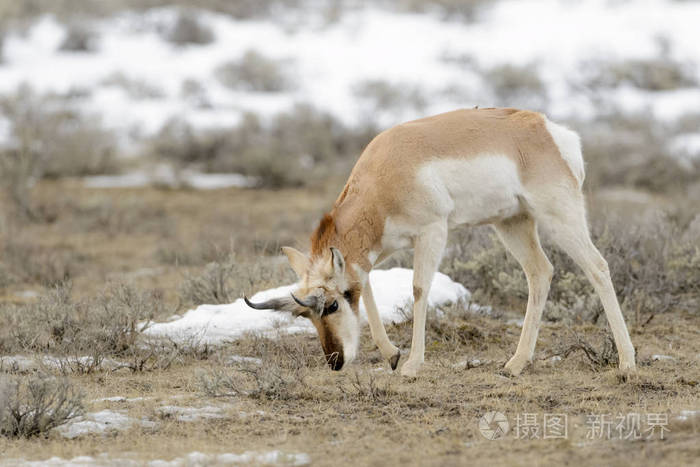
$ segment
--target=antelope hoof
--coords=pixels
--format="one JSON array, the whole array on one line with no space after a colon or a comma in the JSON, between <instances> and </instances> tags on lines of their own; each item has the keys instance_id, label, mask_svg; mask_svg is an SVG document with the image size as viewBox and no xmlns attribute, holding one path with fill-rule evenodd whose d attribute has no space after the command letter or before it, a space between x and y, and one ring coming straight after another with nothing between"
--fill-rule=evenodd
<instances>
[{"instance_id":1,"label":"antelope hoof","mask_svg":"<svg viewBox=\"0 0 700 467\"><path fill-rule=\"evenodd\" d=\"M506 363L505 368L512 376L519 376L523 370L529 363L527 359L521 358L515 355Z\"/></svg>"},{"instance_id":2,"label":"antelope hoof","mask_svg":"<svg viewBox=\"0 0 700 467\"><path fill-rule=\"evenodd\" d=\"M409 360L405 362L401 368L401 376L415 378L422 364L421 362L413 361L409 359Z\"/></svg>"},{"instance_id":3,"label":"antelope hoof","mask_svg":"<svg viewBox=\"0 0 700 467\"><path fill-rule=\"evenodd\" d=\"M396 354L389 359L389 362L392 370L396 370L401 354L400 351L397 350Z\"/></svg>"},{"instance_id":4,"label":"antelope hoof","mask_svg":"<svg viewBox=\"0 0 700 467\"><path fill-rule=\"evenodd\" d=\"M619 367L620 370L624 373L632 373L636 371L636 365L634 359L630 360L632 361L624 360L620 360Z\"/></svg>"}]
</instances>

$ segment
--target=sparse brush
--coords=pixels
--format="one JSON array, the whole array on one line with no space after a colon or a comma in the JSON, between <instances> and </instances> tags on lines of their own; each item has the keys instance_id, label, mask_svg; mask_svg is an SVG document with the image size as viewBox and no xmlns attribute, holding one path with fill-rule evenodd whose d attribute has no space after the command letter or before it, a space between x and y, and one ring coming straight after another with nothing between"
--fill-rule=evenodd
<instances>
[{"instance_id":1,"label":"sparse brush","mask_svg":"<svg viewBox=\"0 0 700 467\"><path fill-rule=\"evenodd\" d=\"M389 2L389 6L405 9L411 11L424 13L437 11L445 20L461 20L467 22L471 22L475 20L477 15L481 9L493 3L492 0L402 0L398 2Z\"/></svg>"},{"instance_id":2,"label":"sparse brush","mask_svg":"<svg viewBox=\"0 0 700 467\"><path fill-rule=\"evenodd\" d=\"M96 299L78 302L72 301L70 283L55 287L37 302L19 306L5 307L0 315L0 348L1 352L37 352L51 354L52 362L62 371L89 373L99 369L107 356L126 357L148 350L140 346L139 338L149 321L162 305L160 297L149 292L139 292L128 286L118 285L111 288Z\"/></svg>"},{"instance_id":3,"label":"sparse brush","mask_svg":"<svg viewBox=\"0 0 700 467\"><path fill-rule=\"evenodd\" d=\"M82 25L74 24L69 27L65 36L59 48L60 51L79 52L94 52L96 39L95 34L92 30Z\"/></svg>"},{"instance_id":4,"label":"sparse brush","mask_svg":"<svg viewBox=\"0 0 700 467\"><path fill-rule=\"evenodd\" d=\"M70 248L49 248L39 245L34 242L28 242L23 237L10 234L4 238L0 237L0 255L4 259L0 269L0 286L20 282L36 283L46 287L53 287L70 280L79 269L85 258L82 254Z\"/></svg>"},{"instance_id":5,"label":"sparse brush","mask_svg":"<svg viewBox=\"0 0 700 467\"><path fill-rule=\"evenodd\" d=\"M236 377L234 372L223 370L214 370L207 372L202 372L198 374L197 382L199 389L205 396L212 397L230 397L240 395L245 395L246 391L241 388L242 381Z\"/></svg>"},{"instance_id":6,"label":"sparse brush","mask_svg":"<svg viewBox=\"0 0 700 467\"><path fill-rule=\"evenodd\" d=\"M166 39L170 42L179 46L190 45L188 44L205 45L210 43L215 39L214 34L211 29L202 23L195 12L187 10L183 10L179 14L175 23L166 35Z\"/></svg>"},{"instance_id":7,"label":"sparse brush","mask_svg":"<svg viewBox=\"0 0 700 467\"><path fill-rule=\"evenodd\" d=\"M571 339L562 345L548 357L555 356L566 358L577 352L582 352L592 370L597 371L607 368L614 367L618 364L619 358L614 340L610 334L606 334L603 340L601 347L597 348L577 334L573 329L569 328Z\"/></svg>"},{"instance_id":8,"label":"sparse brush","mask_svg":"<svg viewBox=\"0 0 700 467\"><path fill-rule=\"evenodd\" d=\"M83 394L66 380L61 380L45 375L40 375L29 378L9 379L5 377L0 382L0 434L12 438L25 437L46 436L50 430L65 423L74 418L83 414Z\"/></svg>"},{"instance_id":9,"label":"sparse brush","mask_svg":"<svg viewBox=\"0 0 700 467\"><path fill-rule=\"evenodd\" d=\"M678 223L668 216L653 216L648 219L640 218L634 223L601 219L593 222L592 231L594 242L608 262L618 298L627 314L635 312L645 314L664 313L674 308L692 311L700 302L699 269L695 266L700 260L700 250L694 235L686 235ZM519 264L505 249L494 235L486 229L463 233L452 247L452 254L443 262L442 270L472 290L474 302L510 308L524 307L528 292L527 282ZM554 267L554 275L544 313L545 318L552 320L596 322L603 312L598 298L582 271L561 250L547 243L547 235L542 235L546 253Z\"/></svg>"},{"instance_id":10,"label":"sparse brush","mask_svg":"<svg viewBox=\"0 0 700 467\"><path fill-rule=\"evenodd\" d=\"M269 59L255 50L248 50L240 60L229 62L219 67L216 71L216 75L223 85L238 90L264 92L279 92L291 89L295 85L286 71L287 66L282 61Z\"/></svg>"},{"instance_id":11,"label":"sparse brush","mask_svg":"<svg viewBox=\"0 0 700 467\"><path fill-rule=\"evenodd\" d=\"M361 377L359 372L356 370L351 378L350 390L339 380L337 383L338 388L345 399L353 400L357 400L374 404L385 405L396 398L396 393L391 387L391 380L386 384L379 384L374 374L370 373L366 373L366 378Z\"/></svg>"},{"instance_id":12,"label":"sparse brush","mask_svg":"<svg viewBox=\"0 0 700 467\"><path fill-rule=\"evenodd\" d=\"M155 99L162 98L164 95L162 89L146 81L138 79L130 78L121 72L115 72L102 80L101 84L105 86L113 86L121 88L128 94L130 98L139 100L146 99Z\"/></svg>"},{"instance_id":13,"label":"sparse brush","mask_svg":"<svg viewBox=\"0 0 700 467\"><path fill-rule=\"evenodd\" d=\"M242 372L252 377L255 385L252 391L249 392L249 396L256 399L273 400L289 400L295 398L295 392L306 386L302 370L290 370L284 369L271 362L266 362L264 366L243 369Z\"/></svg>"},{"instance_id":14,"label":"sparse brush","mask_svg":"<svg viewBox=\"0 0 700 467\"><path fill-rule=\"evenodd\" d=\"M237 370L221 371L217 370L201 373L198 378L198 386L203 393L211 397L228 397L236 395L244 395L253 399L264 400L289 400L297 397L297 393L306 387L304 376L302 370L298 368L293 370L282 368L274 362L267 361L263 366L251 365L242 365Z\"/></svg>"},{"instance_id":15,"label":"sparse brush","mask_svg":"<svg viewBox=\"0 0 700 467\"><path fill-rule=\"evenodd\" d=\"M304 368L325 368L327 365L316 336L287 335L283 334L275 338L271 338L255 334L249 334L233 343L238 354L250 355L260 358L265 362L270 361L283 368L295 371Z\"/></svg>"},{"instance_id":16,"label":"sparse brush","mask_svg":"<svg viewBox=\"0 0 700 467\"><path fill-rule=\"evenodd\" d=\"M614 109L607 110L603 106L594 122L570 122L570 126L578 130L582 137L584 158L586 162L586 186L590 189L598 190L603 186L624 186L642 189L654 192L681 193L685 195L690 187L697 182L700 171L700 162L691 160L685 161L672 151L672 147L669 143L677 134L689 131L687 124L698 119L681 120L675 124L660 124L658 120L647 114L626 114Z\"/></svg>"},{"instance_id":17,"label":"sparse brush","mask_svg":"<svg viewBox=\"0 0 700 467\"><path fill-rule=\"evenodd\" d=\"M406 110L420 113L424 111L427 105L427 99L419 87L410 85L403 83L391 83L381 80L367 80L356 84L353 88L353 93L360 101L364 101L366 107L365 112L368 119L375 119L378 114L387 113L395 115Z\"/></svg>"},{"instance_id":18,"label":"sparse brush","mask_svg":"<svg viewBox=\"0 0 700 467\"><path fill-rule=\"evenodd\" d=\"M299 105L291 110L279 114L266 124L256 115L251 113L244 115L237 127L220 130L198 131L185 122L174 120L166 124L158 135L150 141L149 151L157 159L184 166L195 164L207 172L236 172L258 178L260 187L275 188L316 184L349 169L366 145L376 133L376 129L370 126L350 128L331 115L307 105Z\"/></svg>"},{"instance_id":19,"label":"sparse brush","mask_svg":"<svg viewBox=\"0 0 700 467\"><path fill-rule=\"evenodd\" d=\"M29 86L22 86L10 96L0 96L0 112L11 122L13 147L0 151L0 184L19 215L33 221L50 220L43 216L41 207L35 205L32 199L30 187L40 178L53 178L110 172L114 170L113 155L114 142L112 134L101 127L98 119L85 117L79 111L72 108L68 100L57 96L39 96Z\"/></svg>"},{"instance_id":20,"label":"sparse brush","mask_svg":"<svg viewBox=\"0 0 700 467\"><path fill-rule=\"evenodd\" d=\"M585 78L587 86L594 89L617 87L624 85L630 85L642 89L653 91L661 91L692 87L697 87L698 83L692 66L675 61L670 56L660 56L652 59L634 59L611 62L604 61L600 62L587 63L582 69L582 73Z\"/></svg>"},{"instance_id":21,"label":"sparse brush","mask_svg":"<svg viewBox=\"0 0 700 467\"><path fill-rule=\"evenodd\" d=\"M232 288L232 279L239 271L235 259L231 258L221 263L219 262L213 262L206 265L203 272L200 275L188 274L180 287L180 295L185 303L198 304L223 304L232 302L241 296L241 292Z\"/></svg>"},{"instance_id":22,"label":"sparse brush","mask_svg":"<svg viewBox=\"0 0 700 467\"><path fill-rule=\"evenodd\" d=\"M536 109L545 109L547 98L546 88L540 77L535 64L520 66L508 64L498 66L484 71L484 77L487 84L492 88L498 104L509 107L522 107Z\"/></svg>"},{"instance_id":23,"label":"sparse brush","mask_svg":"<svg viewBox=\"0 0 700 467\"><path fill-rule=\"evenodd\" d=\"M220 304L231 303L246 294L265 288L293 282L294 277L289 268L272 258L267 258L263 255L254 260L240 261L235 253L230 250L228 254L218 252L219 259L206 265L200 273L187 273L180 287L180 297L183 303L192 305L209 304Z\"/></svg>"}]
</instances>

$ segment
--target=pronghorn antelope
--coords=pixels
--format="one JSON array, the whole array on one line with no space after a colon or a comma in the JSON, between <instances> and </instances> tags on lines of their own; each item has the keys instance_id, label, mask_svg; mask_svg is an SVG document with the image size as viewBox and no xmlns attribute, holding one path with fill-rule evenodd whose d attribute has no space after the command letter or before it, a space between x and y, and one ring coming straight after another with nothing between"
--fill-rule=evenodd
<instances>
[{"instance_id":1,"label":"pronghorn antelope","mask_svg":"<svg viewBox=\"0 0 700 467\"><path fill-rule=\"evenodd\" d=\"M533 357L540 321L554 269L540 246L538 228L545 228L555 241L583 270L602 301L619 354L620 369L635 369L635 354L610 277L607 263L593 244L588 231L582 186L585 175L579 135L535 112L503 108L459 110L401 124L377 135L364 151L330 212L325 215L312 235L310 257L290 247L282 248L300 281L294 294L257 304L246 301L252 308L281 310L309 318L316 328L329 365L336 371L356 357L360 332L359 299L363 298L373 340L394 370L401 354L389 340L375 304L368 277L369 271L399 250L414 247L413 308L413 330L411 350L400 374L414 377L424 362L426 310L429 289L445 248L449 228L461 225L492 224L502 242L524 268L530 292L522 332L515 354L504 367L517 376Z\"/></svg>"}]
</instances>

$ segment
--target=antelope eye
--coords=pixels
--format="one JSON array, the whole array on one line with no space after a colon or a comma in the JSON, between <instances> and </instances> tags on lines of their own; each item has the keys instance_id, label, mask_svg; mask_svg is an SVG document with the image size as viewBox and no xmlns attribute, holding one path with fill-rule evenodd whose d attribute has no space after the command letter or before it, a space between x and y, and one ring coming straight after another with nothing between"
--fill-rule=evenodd
<instances>
[{"instance_id":1,"label":"antelope eye","mask_svg":"<svg viewBox=\"0 0 700 467\"><path fill-rule=\"evenodd\" d=\"M332 304L325 309L325 313L323 314L330 314L336 312L338 309L338 304L336 300L334 300Z\"/></svg>"}]
</instances>

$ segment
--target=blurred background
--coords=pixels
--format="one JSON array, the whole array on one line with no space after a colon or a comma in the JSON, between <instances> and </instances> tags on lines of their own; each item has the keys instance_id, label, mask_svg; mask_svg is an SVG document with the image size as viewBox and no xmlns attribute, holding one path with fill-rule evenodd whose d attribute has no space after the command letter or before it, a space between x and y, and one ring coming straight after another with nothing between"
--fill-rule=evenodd
<instances>
[{"instance_id":1,"label":"blurred background","mask_svg":"<svg viewBox=\"0 0 700 467\"><path fill-rule=\"evenodd\" d=\"M621 0L408 0L386 1L342 0L114 0L1 0L0 5L0 252L0 288L6 301L20 301L66 279L85 292L113 278L135 277L147 285L162 287L175 304L183 271L199 271L236 253L238 262L270 256L276 261L279 244L295 244L306 249L306 239L320 215L329 208L363 147L381 130L410 119L462 107L513 106L541 111L577 130L583 137L592 220L602 233L614 218L663 232L669 242L694 237L700 188L700 55L698 25L700 2L672 0L625 1ZM663 243L648 247L659 254L669 246Z\"/></svg>"}]
</instances>

